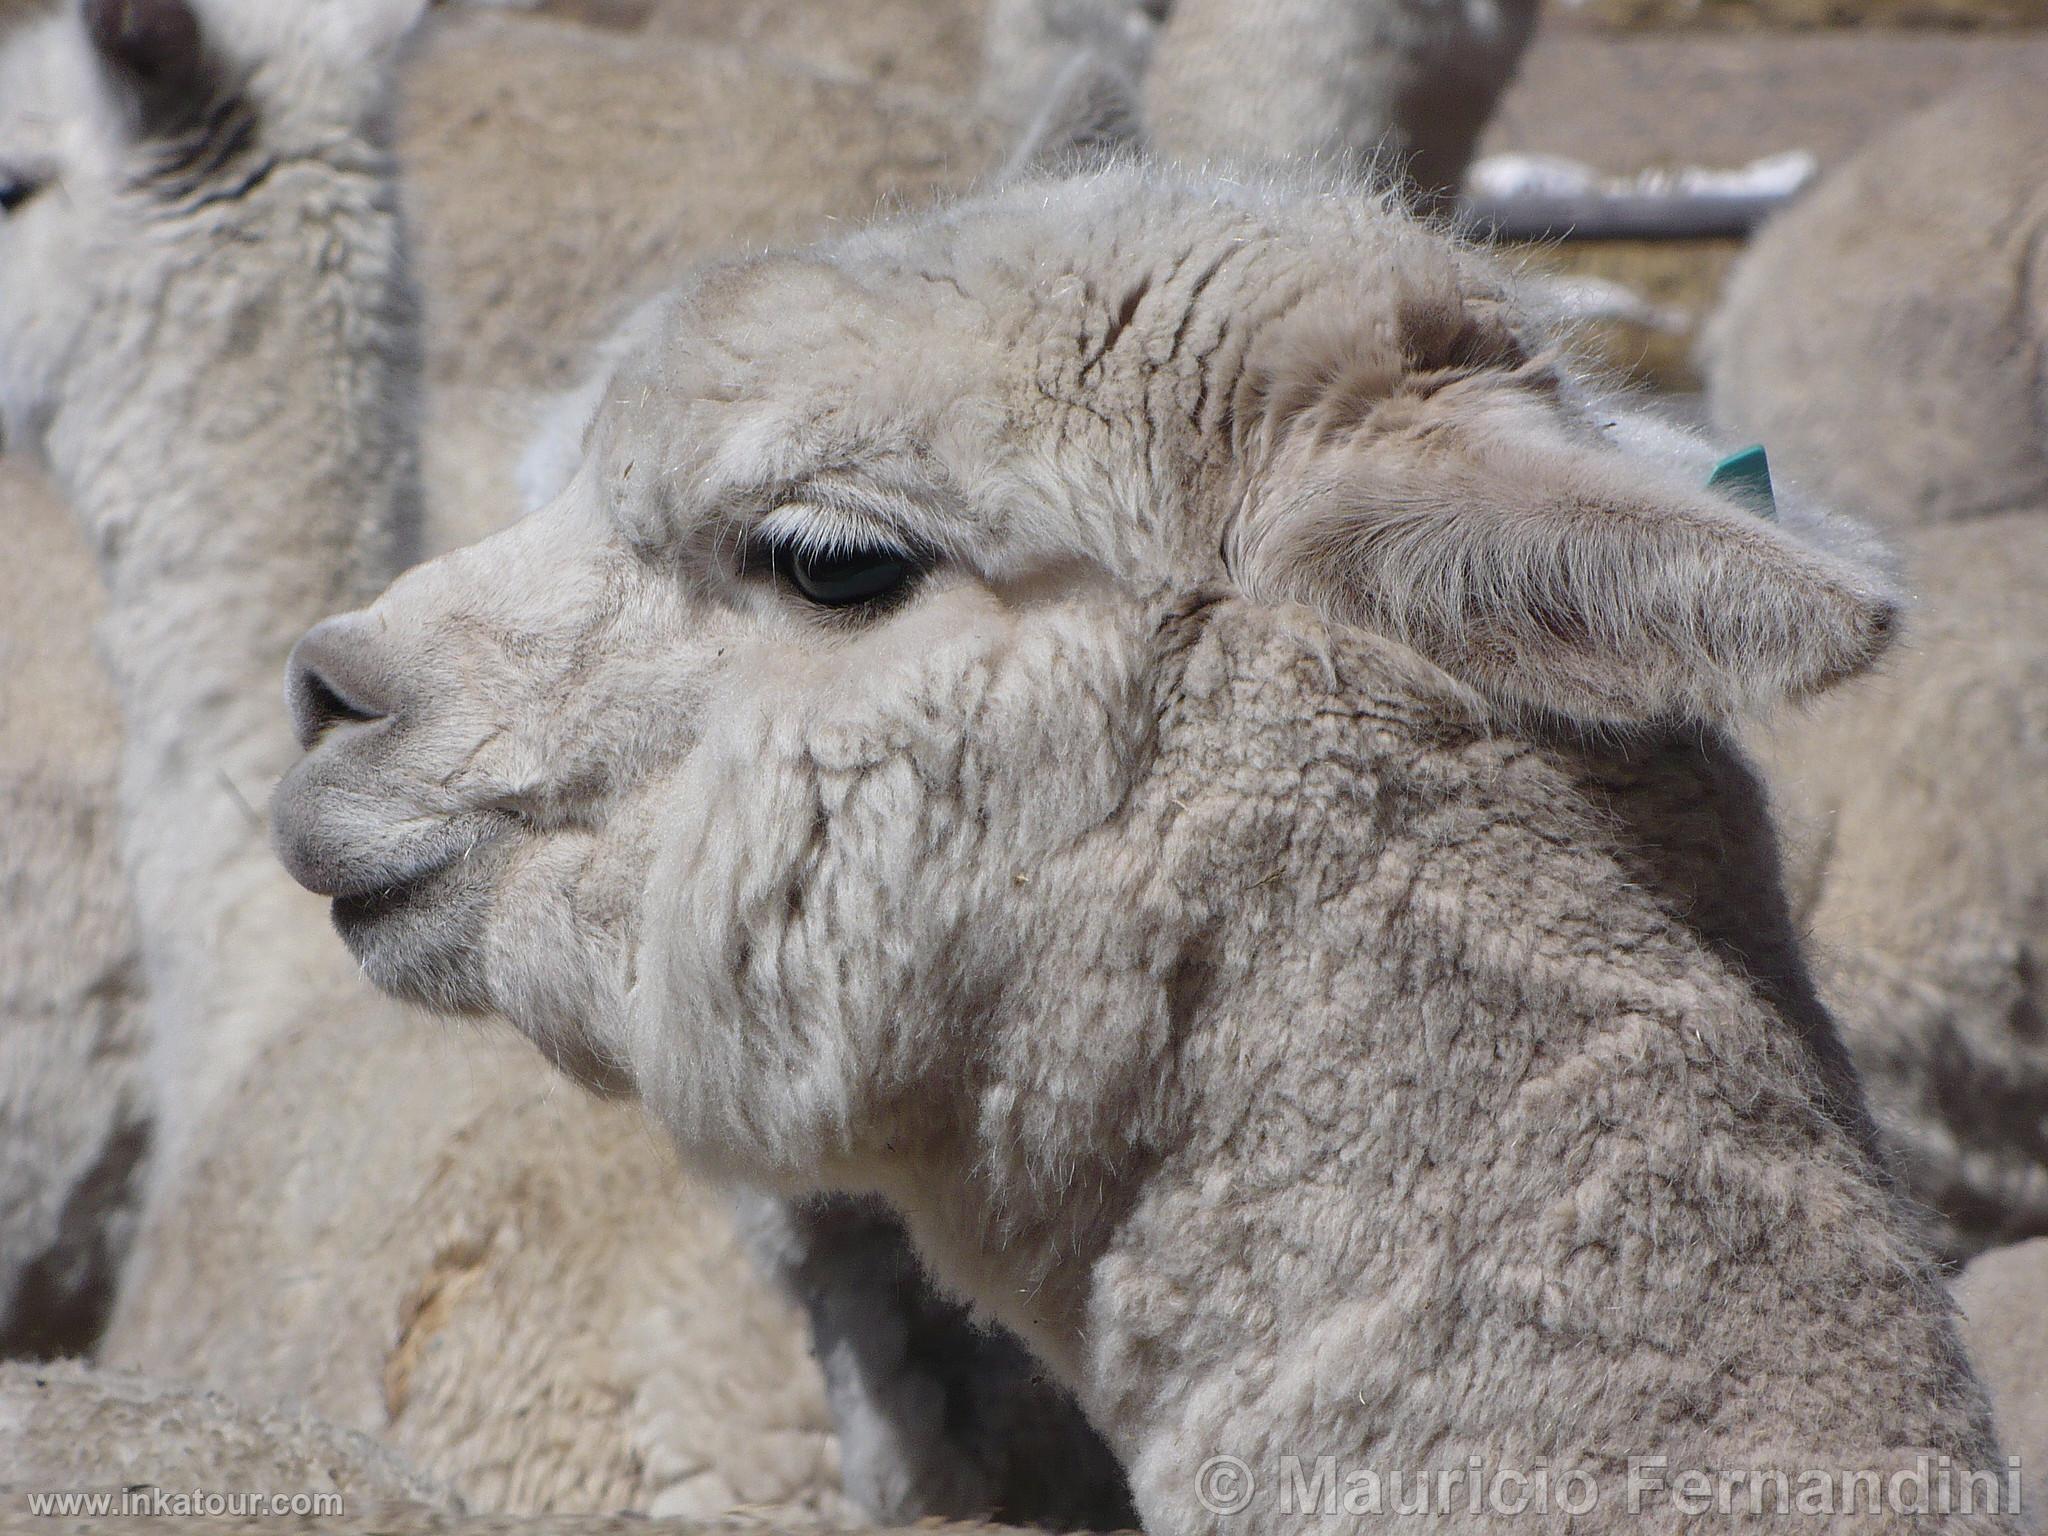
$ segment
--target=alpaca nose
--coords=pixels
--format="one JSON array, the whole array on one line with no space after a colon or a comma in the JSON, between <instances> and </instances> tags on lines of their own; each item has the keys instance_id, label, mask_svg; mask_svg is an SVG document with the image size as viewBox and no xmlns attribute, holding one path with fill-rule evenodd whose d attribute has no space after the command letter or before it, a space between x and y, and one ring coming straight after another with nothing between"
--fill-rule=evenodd
<instances>
[{"instance_id":1,"label":"alpaca nose","mask_svg":"<svg viewBox=\"0 0 2048 1536\"><path fill-rule=\"evenodd\" d=\"M295 733L302 749L310 751L330 730L350 723L372 723L396 713L388 669L378 663L376 648L361 618L343 616L321 622L305 634L294 647L287 664L287 702Z\"/></svg>"}]
</instances>

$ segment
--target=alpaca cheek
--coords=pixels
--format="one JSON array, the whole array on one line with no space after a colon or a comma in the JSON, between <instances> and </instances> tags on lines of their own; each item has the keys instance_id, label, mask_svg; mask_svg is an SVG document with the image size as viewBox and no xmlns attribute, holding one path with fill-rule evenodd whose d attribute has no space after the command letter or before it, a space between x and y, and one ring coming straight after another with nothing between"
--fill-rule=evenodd
<instances>
[{"instance_id":1,"label":"alpaca cheek","mask_svg":"<svg viewBox=\"0 0 2048 1536\"><path fill-rule=\"evenodd\" d=\"M713 742L692 755L650 810L648 858L637 904L631 1031L635 1075L654 1084L688 1083L713 1070L725 1032L737 1026L748 1006L739 981L748 947L742 924L743 893L768 881L786 819L773 814L783 778L766 762L750 784L742 772L745 750L726 751Z\"/></svg>"}]
</instances>

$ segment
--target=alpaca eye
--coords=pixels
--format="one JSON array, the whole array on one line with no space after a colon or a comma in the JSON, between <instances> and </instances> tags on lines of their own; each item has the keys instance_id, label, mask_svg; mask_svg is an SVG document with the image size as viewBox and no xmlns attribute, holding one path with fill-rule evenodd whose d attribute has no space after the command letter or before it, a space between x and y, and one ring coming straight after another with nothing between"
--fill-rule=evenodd
<instances>
[{"instance_id":1,"label":"alpaca eye","mask_svg":"<svg viewBox=\"0 0 2048 1536\"><path fill-rule=\"evenodd\" d=\"M817 547L791 542L773 543L769 552L775 571L806 600L820 607L838 609L882 603L901 595L925 570L925 562L901 548L880 543Z\"/></svg>"},{"instance_id":2,"label":"alpaca eye","mask_svg":"<svg viewBox=\"0 0 2048 1536\"><path fill-rule=\"evenodd\" d=\"M0 214L12 214L32 199L42 186L41 182L25 175L0 169Z\"/></svg>"}]
</instances>

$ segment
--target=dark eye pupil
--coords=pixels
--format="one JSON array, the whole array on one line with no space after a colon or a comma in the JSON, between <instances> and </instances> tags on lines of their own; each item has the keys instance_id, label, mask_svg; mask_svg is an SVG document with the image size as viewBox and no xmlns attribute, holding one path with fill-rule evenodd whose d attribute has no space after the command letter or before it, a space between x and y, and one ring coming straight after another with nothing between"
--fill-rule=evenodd
<instances>
[{"instance_id":1,"label":"dark eye pupil","mask_svg":"<svg viewBox=\"0 0 2048 1536\"><path fill-rule=\"evenodd\" d=\"M913 563L898 551L876 548L826 552L791 551L786 562L789 579L805 598L824 607L843 607L875 601L898 592L914 575Z\"/></svg>"},{"instance_id":2,"label":"dark eye pupil","mask_svg":"<svg viewBox=\"0 0 2048 1536\"><path fill-rule=\"evenodd\" d=\"M0 213L11 213L27 202L35 190L32 184L24 180L0 178Z\"/></svg>"}]
</instances>

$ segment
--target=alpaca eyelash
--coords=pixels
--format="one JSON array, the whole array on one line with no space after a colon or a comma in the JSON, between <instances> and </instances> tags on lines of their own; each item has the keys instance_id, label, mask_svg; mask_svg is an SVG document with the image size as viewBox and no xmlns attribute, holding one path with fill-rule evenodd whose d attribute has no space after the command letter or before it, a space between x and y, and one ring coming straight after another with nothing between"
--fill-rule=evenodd
<instances>
[{"instance_id":1,"label":"alpaca eyelash","mask_svg":"<svg viewBox=\"0 0 2048 1536\"><path fill-rule=\"evenodd\" d=\"M913 554L908 541L883 519L859 509L804 500L786 500L776 505L749 530L748 541L769 546L787 546L815 554L833 554L856 548L890 548L906 556Z\"/></svg>"}]
</instances>

